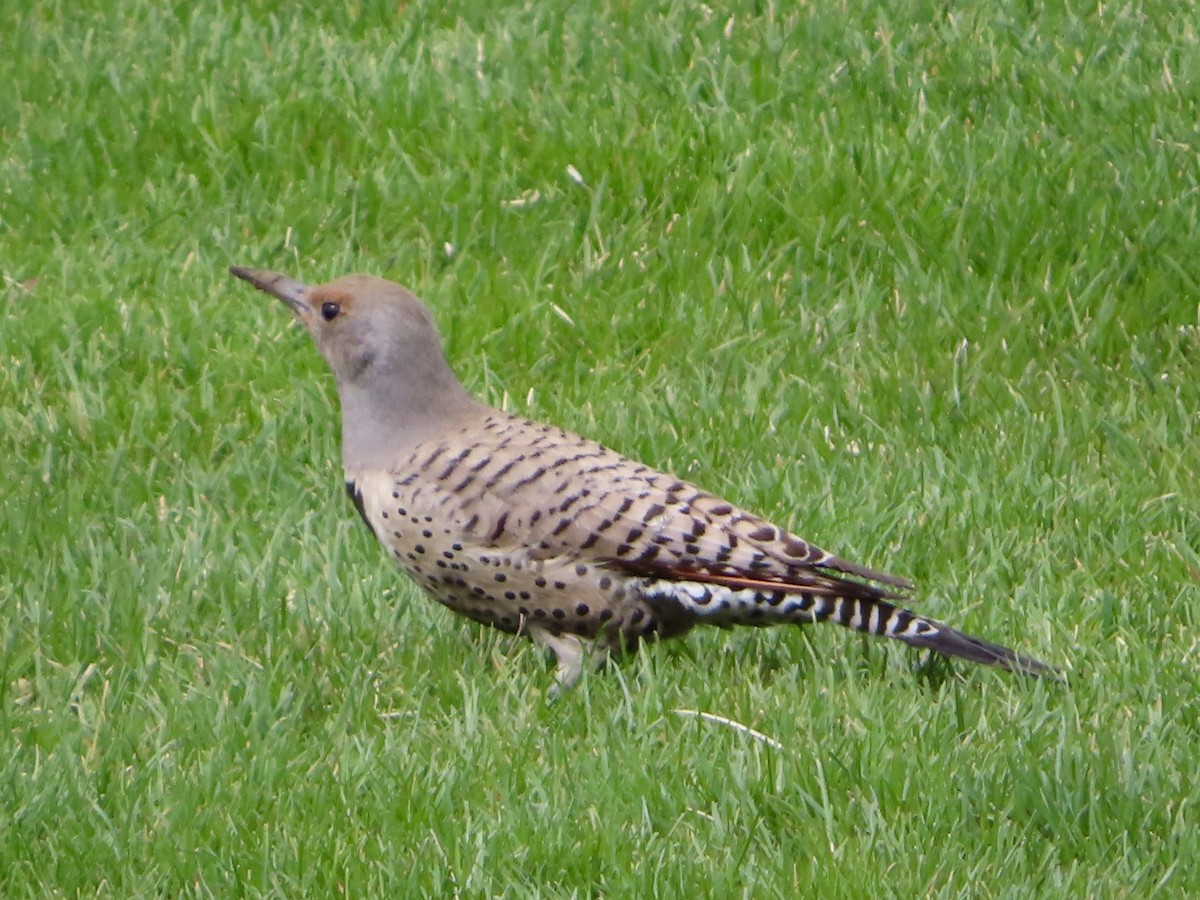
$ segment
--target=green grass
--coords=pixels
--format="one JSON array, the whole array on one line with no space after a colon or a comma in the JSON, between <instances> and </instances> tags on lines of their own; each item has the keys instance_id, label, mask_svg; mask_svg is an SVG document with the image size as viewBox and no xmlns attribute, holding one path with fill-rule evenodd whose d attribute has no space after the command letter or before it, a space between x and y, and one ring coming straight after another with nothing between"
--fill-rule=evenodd
<instances>
[{"instance_id":1,"label":"green grass","mask_svg":"<svg viewBox=\"0 0 1200 900\"><path fill-rule=\"evenodd\" d=\"M1025 896L1181 895L1200 891L1197 769L1200 764L1200 226L1200 51L1188 4L918 3L781 4L493 3L213 4L0 4L0 399L0 895L75 896ZM831 627L695 634L584 682L562 703L545 703L552 670L533 646L451 617L393 572L342 496L334 387L317 354L281 308L225 274L228 264L265 265L315 282L361 270L405 281L429 300L463 381L490 400L572 428L750 505L838 552L920 580L919 609L1072 670L1067 689L959 665L924 678L916 654ZM767 734L780 748L680 709L721 715Z\"/></svg>"}]
</instances>

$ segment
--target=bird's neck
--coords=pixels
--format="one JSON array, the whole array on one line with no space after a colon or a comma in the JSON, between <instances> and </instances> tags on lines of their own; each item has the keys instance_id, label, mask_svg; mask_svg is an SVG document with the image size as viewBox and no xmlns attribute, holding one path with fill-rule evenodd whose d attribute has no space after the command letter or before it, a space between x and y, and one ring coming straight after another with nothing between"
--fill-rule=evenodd
<instances>
[{"instance_id":1,"label":"bird's neck","mask_svg":"<svg viewBox=\"0 0 1200 900\"><path fill-rule=\"evenodd\" d=\"M339 386L342 415L343 462L347 473L387 470L403 462L415 446L457 431L475 417L485 414L487 408L470 396L453 375L447 371L448 379L436 377L437 373L425 373L426 377L414 382L403 383L375 378L370 388L347 385Z\"/></svg>"}]
</instances>

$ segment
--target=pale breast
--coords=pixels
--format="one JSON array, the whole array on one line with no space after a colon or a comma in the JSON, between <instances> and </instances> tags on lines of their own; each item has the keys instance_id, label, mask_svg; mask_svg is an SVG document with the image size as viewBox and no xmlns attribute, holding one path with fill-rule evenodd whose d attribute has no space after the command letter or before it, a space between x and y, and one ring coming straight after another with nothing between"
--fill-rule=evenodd
<instances>
[{"instance_id":1,"label":"pale breast","mask_svg":"<svg viewBox=\"0 0 1200 900\"><path fill-rule=\"evenodd\" d=\"M656 631L659 624L641 599L636 580L571 554L542 555L507 531L505 541L490 540L481 531L495 532L490 522L481 527L478 503L462 504L460 499L424 479L409 481L403 473L362 473L346 486L360 513L397 565L431 596L461 615L505 631L521 634L534 624L553 633L569 633L592 639L606 632L631 638Z\"/></svg>"}]
</instances>

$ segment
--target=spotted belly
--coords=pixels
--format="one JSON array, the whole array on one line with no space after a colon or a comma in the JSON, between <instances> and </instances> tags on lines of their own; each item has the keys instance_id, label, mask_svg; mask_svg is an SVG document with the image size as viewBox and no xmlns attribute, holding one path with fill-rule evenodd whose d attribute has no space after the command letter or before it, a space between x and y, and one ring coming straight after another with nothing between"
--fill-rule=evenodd
<instances>
[{"instance_id":1,"label":"spotted belly","mask_svg":"<svg viewBox=\"0 0 1200 900\"><path fill-rule=\"evenodd\" d=\"M570 634L589 639L603 638L616 646L657 633L662 619L651 610L625 575L566 555L535 558L525 545L501 547L482 545L478 535L465 530L441 510L422 506L403 494L399 481L382 492L378 486L347 481L347 492L362 517L399 567L430 596L453 611L478 622L511 633L524 633L535 626L552 634ZM391 502L379 502L381 494Z\"/></svg>"}]
</instances>

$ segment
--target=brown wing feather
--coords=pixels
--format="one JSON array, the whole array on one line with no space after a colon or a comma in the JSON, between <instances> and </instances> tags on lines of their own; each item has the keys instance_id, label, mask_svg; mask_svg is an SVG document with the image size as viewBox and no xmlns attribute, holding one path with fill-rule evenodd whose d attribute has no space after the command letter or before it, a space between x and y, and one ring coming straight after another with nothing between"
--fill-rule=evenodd
<instances>
[{"instance_id":1,"label":"brown wing feather","mask_svg":"<svg viewBox=\"0 0 1200 900\"><path fill-rule=\"evenodd\" d=\"M637 463L597 443L550 426L499 414L487 421L483 437L474 433L469 455L450 445L436 462L446 485L470 477L473 490L450 501L466 524L490 545L530 548L537 558L578 555L607 560L611 565L632 571L679 572L677 576L723 584L766 583L775 589L840 592L841 596L856 596L855 589L866 589L873 596L893 596L883 591L841 579L831 573L844 574L901 589L911 587L905 579L848 562L759 517L689 483Z\"/></svg>"},{"instance_id":2,"label":"brown wing feather","mask_svg":"<svg viewBox=\"0 0 1200 900\"><path fill-rule=\"evenodd\" d=\"M787 579L761 578L736 574L721 574L693 568L662 565L626 566L617 561L606 561L606 565L612 568L620 568L642 576L717 585L734 590L754 590L766 592L802 593L820 596L853 599L882 600L905 600L907 596L871 585L816 573L804 576L794 576Z\"/></svg>"}]
</instances>

